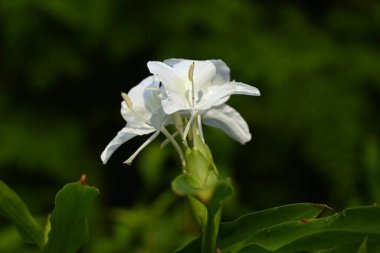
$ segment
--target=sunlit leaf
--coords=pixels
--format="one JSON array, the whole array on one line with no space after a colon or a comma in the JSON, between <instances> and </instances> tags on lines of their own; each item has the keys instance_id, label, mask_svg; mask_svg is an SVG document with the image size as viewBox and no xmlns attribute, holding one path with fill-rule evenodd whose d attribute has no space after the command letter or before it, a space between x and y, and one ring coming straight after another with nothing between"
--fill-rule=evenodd
<instances>
[{"instance_id":1,"label":"sunlit leaf","mask_svg":"<svg viewBox=\"0 0 380 253\"><path fill-rule=\"evenodd\" d=\"M56 195L55 208L51 216L51 230L49 234L49 240L44 250L44 253L75 253L89 238L88 228L86 216L91 203L99 192L96 188L79 183L71 183L64 186Z\"/></svg>"},{"instance_id":2,"label":"sunlit leaf","mask_svg":"<svg viewBox=\"0 0 380 253\"><path fill-rule=\"evenodd\" d=\"M35 243L38 247L42 248L44 241L44 236L42 227L38 223L33 217L30 213L26 205L20 197L11 189L4 183L0 180L0 213L14 223L19 233L25 241Z\"/></svg>"},{"instance_id":3,"label":"sunlit leaf","mask_svg":"<svg viewBox=\"0 0 380 253\"><path fill-rule=\"evenodd\" d=\"M234 221L222 224L220 233L221 247L228 247L236 243L239 244L257 232L265 228L291 221L305 221L317 217L327 206L308 203L300 203L277 207L245 215Z\"/></svg>"},{"instance_id":4,"label":"sunlit leaf","mask_svg":"<svg viewBox=\"0 0 380 253\"><path fill-rule=\"evenodd\" d=\"M270 226L258 231L254 231L239 243L224 248L234 252L250 252L251 249L260 246L270 251L277 252L296 252L312 250L317 250L333 248L357 243L356 250L366 237L370 240L378 241L380 237L380 207L372 207L359 207L347 209L340 213L324 218L287 222L274 226Z\"/></svg>"}]
</instances>

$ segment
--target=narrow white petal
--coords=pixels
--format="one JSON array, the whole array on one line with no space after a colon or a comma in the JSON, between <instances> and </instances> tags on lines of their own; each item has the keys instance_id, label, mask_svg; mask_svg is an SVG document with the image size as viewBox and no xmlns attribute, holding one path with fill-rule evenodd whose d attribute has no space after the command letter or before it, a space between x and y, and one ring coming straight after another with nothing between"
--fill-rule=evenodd
<instances>
[{"instance_id":1,"label":"narrow white petal","mask_svg":"<svg viewBox=\"0 0 380 253\"><path fill-rule=\"evenodd\" d=\"M138 128L134 128L127 125L127 126L120 130L117 134L106 147L102 153L101 155L101 159L104 165L105 164L106 164L110 157L119 146L136 136L148 134L157 130L151 127L150 127L142 129Z\"/></svg>"},{"instance_id":2,"label":"narrow white petal","mask_svg":"<svg viewBox=\"0 0 380 253\"><path fill-rule=\"evenodd\" d=\"M131 164L135 157L149 144L159 135L160 131L156 131L153 135L148 138L148 140L143 143L132 155L132 156L125 161L126 164Z\"/></svg>"},{"instance_id":3,"label":"narrow white petal","mask_svg":"<svg viewBox=\"0 0 380 253\"><path fill-rule=\"evenodd\" d=\"M238 112L231 107L225 104L221 105L221 106L213 108L206 112L203 116L203 123L210 126L221 129L229 136L242 144L243 144L251 140L251 136L248 125Z\"/></svg>"},{"instance_id":4,"label":"narrow white petal","mask_svg":"<svg viewBox=\"0 0 380 253\"><path fill-rule=\"evenodd\" d=\"M206 93L202 98L202 100L198 103L197 108L199 110L207 110L214 106L217 106L221 104L221 102L226 102L226 98L232 95L237 94L247 95L254 96L260 96L260 92L257 88L243 83L237 82L230 82L220 85L216 85L210 86Z\"/></svg>"},{"instance_id":5,"label":"narrow white petal","mask_svg":"<svg viewBox=\"0 0 380 253\"><path fill-rule=\"evenodd\" d=\"M166 97L162 100L163 109L167 114L171 114L174 112L190 108L188 99L187 98L188 87L191 87L190 81L180 75L171 67L166 64L160 62L148 61L148 67L151 73L157 75L164 87Z\"/></svg>"}]
</instances>

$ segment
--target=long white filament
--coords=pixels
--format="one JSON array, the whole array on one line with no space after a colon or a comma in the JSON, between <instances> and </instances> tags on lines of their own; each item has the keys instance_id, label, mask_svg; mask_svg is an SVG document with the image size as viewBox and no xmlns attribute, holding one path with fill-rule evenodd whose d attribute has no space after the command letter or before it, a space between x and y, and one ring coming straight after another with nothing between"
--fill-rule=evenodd
<instances>
[{"instance_id":1,"label":"long white filament","mask_svg":"<svg viewBox=\"0 0 380 253\"><path fill-rule=\"evenodd\" d=\"M163 128L162 126L161 131L167 138L172 144L178 153L180 157L183 168L187 167L186 166L186 164L185 160L184 155L181 148L180 147L173 137L167 130L164 126Z\"/></svg>"},{"instance_id":2,"label":"long white filament","mask_svg":"<svg viewBox=\"0 0 380 253\"><path fill-rule=\"evenodd\" d=\"M187 139L186 138L189 132L190 128L191 125L194 120L194 119L197 114L196 112L192 112L191 116L185 128L183 135L183 139Z\"/></svg>"},{"instance_id":3,"label":"long white filament","mask_svg":"<svg viewBox=\"0 0 380 253\"><path fill-rule=\"evenodd\" d=\"M131 156L131 157L127 159L124 163L130 165L137 155L148 145L160 134L160 129L153 134L153 135L149 137L149 139L144 142Z\"/></svg>"},{"instance_id":4,"label":"long white filament","mask_svg":"<svg viewBox=\"0 0 380 253\"><path fill-rule=\"evenodd\" d=\"M165 147L170 142L168 137L167 139L166 139L161 143L160 147L161 149ZM179 132L177 130L175 133L171 134L171 137L174 138L177 136L178 136Z\"/></svg>"},{"instance_id":5,"label":"long white filament","mask_svg":"<svg viewBox=\"0 0 380 253\"><path fill-rule=\"evenodd\" d=\"M198 128L199 134L203 143L205 143L203 132L201 119L201 115L199 113L197 116L198 123L197 121L198 125Z\"/></svg>"}]
</instances>

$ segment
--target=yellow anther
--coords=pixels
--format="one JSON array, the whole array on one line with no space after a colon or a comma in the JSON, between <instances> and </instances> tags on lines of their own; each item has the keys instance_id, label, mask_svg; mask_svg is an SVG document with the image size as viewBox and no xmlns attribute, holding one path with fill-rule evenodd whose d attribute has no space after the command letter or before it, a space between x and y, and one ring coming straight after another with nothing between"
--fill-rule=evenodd
<instances>
[{"instance_id":1,"label":"yellow anther","mask_svg":"<svg viewBox=\"0 0 380 253\"><path fill-rule=\"evenodd\" d=\"M193 76L195 64L194 62L190 65L188 73L188 77L191 82L193 82Z\"/></svg>"},{"instance_id":2,"label":"yellow anther","mask_svg":"<svg viewBox=\"0 0 380 253\"><path fill-rule=\"evenodd\" d=\"M126 104L131 111L133 107L133 106L132 102L130 98L126 93L122 92L121 91L121 95Z\"/></svg>"}]
</instances>

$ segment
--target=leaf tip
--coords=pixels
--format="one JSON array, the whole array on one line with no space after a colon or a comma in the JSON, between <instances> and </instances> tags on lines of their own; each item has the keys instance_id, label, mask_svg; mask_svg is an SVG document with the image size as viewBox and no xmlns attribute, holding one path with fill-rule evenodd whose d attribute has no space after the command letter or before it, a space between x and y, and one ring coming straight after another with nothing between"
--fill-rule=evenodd
<instances>
[{"instance_id":1,"label":"leaf tip","mask_svg":"<svg viewBox=\"0 0 380 253\"><path fill-rule=\"evenodd\" d=\"M82 174L80 178L79 183L83 185L87 185L87 178L86 174Z\"/></svg>"},{"instance_id":2,"label":"leaf tip","mask_svg":"<svg viewBox=\"0 0 380 253\"><path fill-rule=\"evenodd\" d=\"M314 204L315 207L321 210L320 211L319 214L314 218L319 218L324 216L327 213L334 213L334 209L325 204Z\"/></svg>"}]
</instances>

